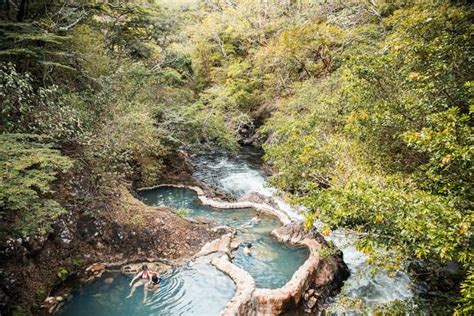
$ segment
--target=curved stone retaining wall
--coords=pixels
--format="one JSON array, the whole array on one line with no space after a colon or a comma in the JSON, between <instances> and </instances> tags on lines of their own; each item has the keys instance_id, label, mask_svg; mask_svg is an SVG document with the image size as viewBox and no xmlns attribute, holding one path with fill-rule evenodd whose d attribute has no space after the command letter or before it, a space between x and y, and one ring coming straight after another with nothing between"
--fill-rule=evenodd
<instances>
[{"instance_id":1,"label":"curved stone retaining wall","mask_svg":"<svg viewBox=\"0 0 474 316\"><path fill-rule=\"evenodd\" d=\"M204 205L210 206L215 208L226 209L249 208L253 208L261 212L272 215L276 216L280 220L283 225L290 224L291 222L290 218L283 212L270 206L264 204L247 201L229 202L223 201L219 201L208 198L205 193L200 187L193 186L170 184L157 185L157 186L142 188L138 189L138 191L149 190L162 187L168 187L183 188L192 190L196 192L200 201Z\"/></svg>"},{"instance_id":2,"label":"curved stone retaining wall","mask_svg":"<svg viewBox=\"0 0 474 316\"><path fill-rule=\"evenodd\" d=\"M256 310L252 303L253 301L253 295L255 291L255 282L253 278L249 273L230 262L228 256L223 256L214 259L211 262L217 269L229 275L236 285L236 293L221 313L221 315L231 316L234 315L256 315Z\"/></svg>"},{"instance_id":3,"label":"curved stone retaining wall","mask_svg":"<svg viewBox=\"0 0 474 316\"><path fill-rule=\"evenodd\" d=\"M236 285L237 289L234 296L221 313L222 316L241 315L278 315L286 311L296 309L301 303L306 292L316 281L322 277L321 273L331 273L335 274L347 268L343 262L339 265L335 265L333 271L320 271L321 262L319 254L322 244L305 231L301 223L293 223L285 213L268 205L249 201L227 202L210 199L200 187L183 185L165 184L138 190L147 190L162 187L170 187L191 189L196 192L202 204L221 209L251 208L264 213L276 216L284 226L271 233L282 243L289 243L309 247L310 255L303 265L296 271L291 279L283 287L276 289L257 289L253 278L249 273L233 264L229 259L233 234L227 234L220 239L205 245L199 254L207 254L213 252L222 252L227 254L210 261L216 268L230 276ZM330 281L339 279L330 276Z\"/></svg>"},{"instance_id":4,"label":"curved stone retaining wall","mask_svg":"<svg viewBox=\"0 0 474 316\"><path fill-rule=\"evenodd\" d=\"M310 255L303 265L294 273L292 278L283 287L276 289L256 289L253 296L254 297L256 310L258 315L277 315L287 310L296 308L300 302L304 293L309 287L313 280L317 272L317 268L319 264L319 250L321 246L316 240L304 238L305 239L298 243L298 244L307 246L310 250Z\"/></svg>"}]
</instances>

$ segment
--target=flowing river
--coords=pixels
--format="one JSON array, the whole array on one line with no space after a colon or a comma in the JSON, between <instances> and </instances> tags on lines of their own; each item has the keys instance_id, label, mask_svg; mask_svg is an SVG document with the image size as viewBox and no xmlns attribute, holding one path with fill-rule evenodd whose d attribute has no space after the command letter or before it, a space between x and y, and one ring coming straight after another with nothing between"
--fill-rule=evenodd
<instances>
[{"instance_id":1,"label":"flowing river","mask_svg":"<svg viewBox=\"0 0 474 316\"><path fill-rule=\"evenodd\" d=\"M110 273L95 281L76 290L71 299L59 310L58 315L218 315L234 295L235 286L230 278L216 269L209 263L213 254L193 260L184 266L171 268L162 274L163 280L159 289L147 302L143 304L143 291L140 287L132 298L126 299L131 278L120 273ZM261 222L257 225L248 224L257 213L251 209L218 210L199 204L195 191L180 188L162 187L139 192L140 197L147 205L162 205L172 207L185 216L192 218L202 218L216 222L217 224L230 226L237 230L237 239L242 244L233 254L233 263L252 274L258 288L278 288L290 280L294 272L302 265L309 255L308 249L291 247L278 242L271 236L270 232L281 225L277 218L261 215ZM254 149L244 147L239 154L231 156L227 154L200 155L194 159L195 176L206 184L224 191L238 198L250 192L257 192L267 197L291 218L301 221L302 215L289 206L277 195L277 191L267 186L266 177L262 170L261 153ZM408 276L401 274L391 278L385 273L372 274L366 257L355 249L353 237L340 230L329 237L340 247L344 254L344 259L351 271L351 277L346 281L341 295L361 300L368 306L392 301L406 299L412 296ZM243 254L243 246L252 243L251 256Z\"/></svg>"},{"instance_id":2,"label":"flowing river","mask_svg":"<svg viewBox=\"0 0 474 316\"><path fill-rule=\"evenodd\" d=\"M251 147L246 147L238 155L232 156L227 154L198 156L195 160L195 176L202 181L214 187L219 188L237 197L242 196L249 192L254 191L270 197L275 203L293 219L302 219L301 211L294 210L279 197L277 190L267 186L267 179L262 169L261 152ZM351 276L345 283L340 295L360 301L369 308L374 305L387 303L397 300L405 300L413 297L409 278L406 274L400 273L390 277L387 273L381 272L374 274L371 267L367 262L367 257L354 247L355 237L341 229L332 233L327 239L333 241L343 252L345 261L351 272ZM347 313L347 307L332 305L332 309Z\"/></svg>"}]
</instances>

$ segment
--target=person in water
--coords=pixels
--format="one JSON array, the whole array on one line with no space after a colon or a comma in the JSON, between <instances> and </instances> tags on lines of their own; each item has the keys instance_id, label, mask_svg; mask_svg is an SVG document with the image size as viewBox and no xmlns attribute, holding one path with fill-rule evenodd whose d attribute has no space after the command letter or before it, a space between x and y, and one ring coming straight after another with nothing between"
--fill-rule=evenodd
<instances>
[{"instance_id":1,"label":"person in water","mask_svg":"<svg viewBox=\"0 0 474 316\"><path fill-rule=\"evenodd\" d=\"M256 214L249 222L244 224L239 227L244 228L250 228L255 226L259 224L261 220L259 214Z\"/></svg>"},{"instance_id":2,"label":"person in water","mask_svg":"<svg viewBox=\"0 0 474 316\"><path fill-rule=\"evenodd\" d=\"M155 274L156 275L153 275L150 281L145 286L144 302L146 302L147 298L148 291L150 291L154 294L159 288L160 282L161 282L161 278L159 277Z\"/></svg>"},{"instance_id":3,"label":"person in water","mask_svg":"<svg viewBox=\"0 0 474 316\"><path fill-rule=\"evenodd\" d=\"M152 277L153 275L157 276L160 274L157 272L149 270L147 265L145 263L142 267L142 271L138 272L134 278L132 280L129 285L132 288L129 295L126 297L128 298L132 297L137 288L143 285L144 287L144 291L145 297L144 302L146 299L147 290L146 286L151 280L152 282Z\"/></svg>"},{"instance_id":4,"label":"person in water","mask_svg":"<svg viewBox=\"0 0 474 316\"><path fill-rule=\"evenodd\" d=\"M250 223L253 227L253 225L257 225L259 224L261 220L259 215L257 212L256 216L254 216L250 221Z\"/></svg>"},{"instance_id":5,"label":"person in water","mask_svg":"<svg viewBox=\"0 0 474 316\"><path fill-rule=\"evenodd\" d=\"M245 255L251 255L251 249L252 245L253 244L249 243L244 247L243 251Z\"/></svg>"}]
</instances>

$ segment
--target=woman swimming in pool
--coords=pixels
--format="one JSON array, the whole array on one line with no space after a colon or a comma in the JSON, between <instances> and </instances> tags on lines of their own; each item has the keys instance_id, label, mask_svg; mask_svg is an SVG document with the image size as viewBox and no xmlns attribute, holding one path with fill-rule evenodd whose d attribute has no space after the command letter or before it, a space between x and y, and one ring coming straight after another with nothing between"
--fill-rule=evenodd
<instances>
[{"instance_id":1,"label":"woman swimming in pool","mask_svg":"<svg viewBox=\"0 0 474 316\"><path fill-rule=\"evenodd\" d=\"M138 272L134 278L132 280L128 286L132 287L130 294L126 298L130 298L134 293L138 287L143 285L144 287L144 294L145 296L144 301L146 300L147 290L146 285L152 281L152 276L156 276L158 278L159 273L154 271L149 270L147 265L145 263L142 267L142 271ZM137 281L136 283L134 282Z\"/></svg>"}]
</instances>

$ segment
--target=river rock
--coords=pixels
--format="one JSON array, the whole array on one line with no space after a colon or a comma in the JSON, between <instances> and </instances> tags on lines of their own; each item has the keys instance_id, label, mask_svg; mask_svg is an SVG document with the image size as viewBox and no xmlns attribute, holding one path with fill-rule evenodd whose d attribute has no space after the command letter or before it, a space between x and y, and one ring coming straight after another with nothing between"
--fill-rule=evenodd
<instances>
[{"instance_id":1,"label":"river rock","mask_svg":"<svg viewBox=\"0 0 474 316\"><path fill-rule=\"evenodd\" d=\"M95 263L86 268L86 271L89 271L95 274L100 272L106 269L106 266L102 263Z\"/></svg>"},{"instance_id":2,"label":"river rock","mask_svg":"<svg viewBox=\"0 0 474 316\"><path fill-rule=\"evenodd\" d=\"M249 202L261 204L266 204L271 205L272 203L271 198L263 195L259 193L255 192L248 192L248 193L241 197L238 201L241 202Z\"/></svg>"}]
</instances>

